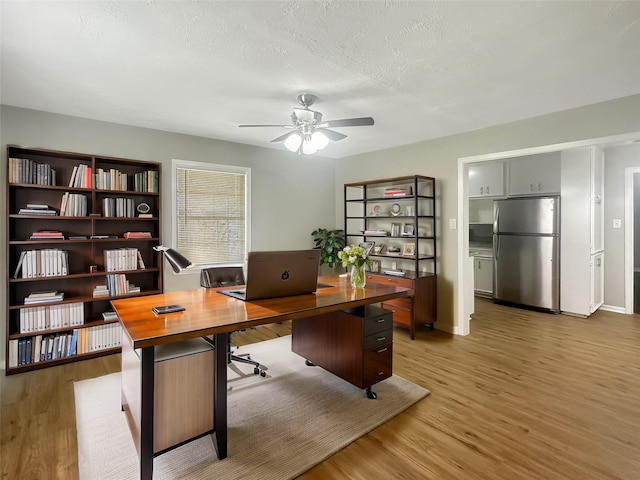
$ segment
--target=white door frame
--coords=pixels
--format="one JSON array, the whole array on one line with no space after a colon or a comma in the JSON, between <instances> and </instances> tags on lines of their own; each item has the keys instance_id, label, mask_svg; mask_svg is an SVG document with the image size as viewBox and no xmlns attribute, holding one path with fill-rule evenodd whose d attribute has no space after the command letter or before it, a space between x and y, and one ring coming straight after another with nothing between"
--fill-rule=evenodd
<instances>
[{"instance_id":1,"label":"white door frame","mask_svg":"<svg viewBox=\"0 0 640 480\"><path fill-rule=\"evenodd\" d=\"M479 162L504 159L513 157L558 151L575 148L595 146L607 146L626 143L640 139L640 132L630 133L562 143L500 152L458 158L457 176L458 180L458 216L460 227L458 231L457 245L458 259L457 290L454 294L456 303L454 307L455 317L454 333L465 335L470 334L470 314L474 312L473 297L473 281L467 280L473 277L473 262L464 261L469 258L469 248L468 239L469 223L468 212L469 208L468 189L468 164ZM625 287L625 305L633 301ZM625 225L632 225L627 220ZM624 285L629 285L626 279Z\"/></svg>"},{"instance_id":2,"label":"white door frame","mask_svg":"<svg viewBox=\"0 0 640 480\"><path fill-rule=\"evenodd\" d=\"M633 304L634 298L634 201L634 174L640 174L640 167L627 167L625 170L625 221L624 225L625 231L625 304L625 314L634 314L634 308Z\"/></svg>"}]
</instances>

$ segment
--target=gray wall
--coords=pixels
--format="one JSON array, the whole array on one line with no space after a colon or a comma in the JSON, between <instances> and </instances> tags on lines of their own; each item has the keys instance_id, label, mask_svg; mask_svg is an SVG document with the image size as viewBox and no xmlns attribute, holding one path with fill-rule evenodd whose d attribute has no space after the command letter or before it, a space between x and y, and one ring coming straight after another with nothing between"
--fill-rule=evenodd
<instances>
[{"instance_id":1,"label":"gray wall","mask_svg":"<svg viewBox=\"0 0 640 480\"><path fill-rule=\"evenodd\" d=\"M0 139L2 143L0 185L6 183L6 143L163 162L163 236L166 242L170 241L171 211L170 178L172 158L252 167L252 249L305 248L312 246L310 232L318 226L343 227L343 183L403 175L420 174L437 177L439 233L438 252L438 328L455 332L456 302L463 280L456 277L461 253L458 249L456 230L448 229L448 219L457 218L458 204L457 158L640 131L640 94L620 99L401 147L335 160L312 156L298 156L285 151L248 146L196 137L2 106L0 110ZM605 303L623 306L622 291L614 279L622 276L623 248L609 249L607 243L614 245L618 235L624 236L624 228L612 233L610 217L605 216L606 272ZM610 171L607 165L605 172L607 185L605 193L606 215L624 200L619 170ZM165 273L166 289L193 288L198 284L196 276L176 276ZM6 303L6 279L1 275L0 299L4 310ZM0 335L5 338L5 323L0 322ZM6 238L6 225L2 222L2 243ZM640 164L640 160L626 159L630 166ZM2 255L0 265L6 271L6 261ZM384 129L382 118L374 128ZM4 359L4 339L0 345Z\"/></svg>"},{"instance_id":2,"label":"gray wall","mask_svg":"<svg viewBox=\"0 0 640 480\"><path fill-rule=\"evenodd\" d=\"M438 294L438 328L456 332L457 294L462 295L462 279L457 278L458 262L463 253L458 250L457 231L448 228L449 219L457 218L458 198L457 158L602 137L626 133L640 132L640 95L632 96L565 111L411 145L351 157L336 162L336 203L342 201L341 185L346 182L411 174L433 176L439 179L437 186L439 206L438 210L440 239L438 246L439 263ZM624 288L618 288L623 279L623 247L608 250L606 240L612 241L611 222L605 217L605 245L607 249L605 299L606 305L625 306L621 298ZM621 175L616 171L610 172L605 166L608 187L605 192L606 212L621 201L624 206L623 189L610 184ZM336 211L336 222L342 222L342 209ZM609 281L619 275L620 281L609 285ZM614 235L623 234L624 230L620 229ZM640 165L640 160L635 160L635 165Z\"/></svg>"},{"instance_id":3,"label":"gray wall","mask_svg":"<svg viewBox=\"0 0 640 480\"><path fill-rule=\"evenodd\" d=\"M299 156L284 149L267 149L196 137L5 106L0 106L0 138L2 151L0 157L0 185L6 185L7 166L6 145L9 144L160 162L162 166L163 216L162 220L163 240L168 245L171 241L172 196L171 191L171 160L175 159L237 165L251 168L252 186L252 246L252 250L265 250L311 248L313 243L310 233L318 227L336 228L335 219L334 160L315 156ZM195 288L199 285L199 275L176 275L169 269L165 269L165 291ZM3 274L0 278L0 302L3 313L6 308L6 280ZM3 320L0 324L0 359L4 360L6 324ZM6 222L0 222L2 251L6 251ZM0 256L0 269L4 272L7 268L5 254ZM6 211L6 195L2 196L2 211Z\"/></svg>"}]
</instances>

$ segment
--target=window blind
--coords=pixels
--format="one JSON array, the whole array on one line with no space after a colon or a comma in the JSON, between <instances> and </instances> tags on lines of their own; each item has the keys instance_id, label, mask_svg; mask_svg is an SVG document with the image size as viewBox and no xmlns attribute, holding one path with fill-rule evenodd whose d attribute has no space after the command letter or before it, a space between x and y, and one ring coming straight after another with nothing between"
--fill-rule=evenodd
<instances>
[{"instance_id":1,"label":"window blind","mask_svg":"<svg viewBox=\"0 0 640 480\"><path fill-rule=\"evenodd\" d=\"M177 250L195 264L210 264L236 262L244 262L246 249L246 174L230 172L205 170L177 167L176 172L177 196Z\"/></svg>"}]
</instances>

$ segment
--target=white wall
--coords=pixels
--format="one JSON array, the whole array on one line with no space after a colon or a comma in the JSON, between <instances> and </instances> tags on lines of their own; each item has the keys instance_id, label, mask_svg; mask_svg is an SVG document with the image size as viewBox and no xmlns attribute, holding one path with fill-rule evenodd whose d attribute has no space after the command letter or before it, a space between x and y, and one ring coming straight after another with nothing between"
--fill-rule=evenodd
<instances>
[{"instance_id":1,"label":"white wall","mask_svg":"<svg viewBox=\"0 0 640 480\"><path fill-rule=\"evenodd\" d=\"M313 244L311 232L319 227L338 228L335 223L334 160L315 156L299 156L284 149L268 149L179 134L96 121L0 105L0 139L2 151L0 157L0 185L6 185L7 166L6 149L7 144L162 162L162 237L166 245L171 241L171 159L177 159L237 165L252 168L252 250L265 250L311 248ZM165 268L165 291L195 288L199 285L199 275L174 275L170 269ZM6 278L0 274L0 301L2 312L6 312ZM0 360L5 358L6 321L0 323ZM1 251L6 252L6 224L3 220L0 224ZM0 271L7 271L5 254L0 256ZM6 211L6 195L1 195L2 210Z\"/></svg>"},{"instance_id":2,"label":"white wall","mask_svg":"<svg viewBox=\"0 0 640 480\"><path fill-rule=\"evenodd\" d=\"M342 199L342 184L354 181L414 174L438 177L438 211L440 239L438 245L439 267L438 288L438 321L435 327L459 334L461 326L457 324L457 297L462 294L463 279L458 278L458 264L463 253L457 249L457 231L448 228L449 219L456 218L459 225L463 222L458 216L458 195L457 162L458 158L589 139L640 131L640 94L628 97L484 129L402 147L355 156L336 162L336 222L343 222ZM613 251L606 261L606 281L616 274L623 278L623 270L618 270L623 248ZM617 297L624 292L611 291L612 286L605 285L605 303L624 306L624 302ZM619 196L623 200L623 188L616 190L610 189L605 192L606 203L616 203ZM378 121L377 125L383 129L383 121Z\"/></svg>"},{"instance_id":3,"label":"white wall","mask_svg":"<svg viewBox=\"0 0 640 480\"><path fill-rule=\"evenodd\" d=\"M605 190L604 194L605 224L605 304L614 307L624 310L625 304L624 294L625 290L625 278L624 274L625 260L625 232L627 227L625 223L625 167L640 167L640 144L633 144L616 147L605 148ZM623 228L613 229L613 219L621 219Z\"/></svg>"}]
</instances>

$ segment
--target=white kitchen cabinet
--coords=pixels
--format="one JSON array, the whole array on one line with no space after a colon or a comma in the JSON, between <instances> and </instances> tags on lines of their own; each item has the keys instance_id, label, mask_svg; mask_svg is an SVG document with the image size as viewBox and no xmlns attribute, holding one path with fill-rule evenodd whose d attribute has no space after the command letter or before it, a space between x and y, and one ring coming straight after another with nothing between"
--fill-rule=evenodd
<instances>
[{"instance_id":1,"label":"white kitchen cabinet","mask_svg":"<svg viewBox=\"0 0 640 480\"><path fill-rule=\"evenodd\" d=\"M603 304L604 257L603 248L603 214L604 154L601 148L591 147L563 151L561 157L561 274L561 311L587 317Z\"/></svg>"},{"instance_id":2,"label":"white kitchen cabinet","mask_svg":"<svg viewBox=\"0 0 640 480\"><path fill-rule=\"evenodd\" d=\"M513 158L508 161L508 188L507 192L509 196L539 195L554 194L560 193L561 186L560 173L560 152L551 152L550 153L531 155Z\"/></svg>"},{"instance_id":3,"label":"white kitchen cabinet","mask_svg":"<svg viewBox=\"0 0 640 480\"><path fill-rule=\"evenodd\" d=\"M498 197L504 195L504 165L501 160L496 162L485 162L477 164L470 164L468 170L468 189L470 198L477 197Z\"/></svg>"},{"instance_id":4,"label":"white kitchen cabinet","mask_svg":"<svg viewBox=\"0 0 640 480\"><path fill-rule=\"evenodd\" d=\"M493 258L485 256L474 256L474 291L476 295L483 296L491 298L493 295Z\"/></svg>"}]
</instances>

